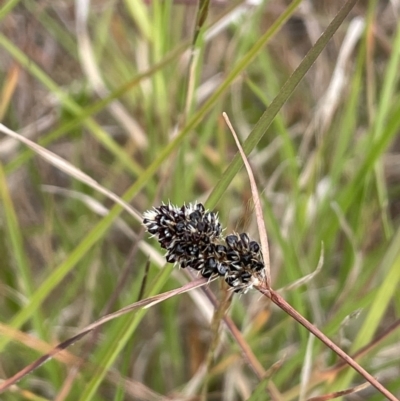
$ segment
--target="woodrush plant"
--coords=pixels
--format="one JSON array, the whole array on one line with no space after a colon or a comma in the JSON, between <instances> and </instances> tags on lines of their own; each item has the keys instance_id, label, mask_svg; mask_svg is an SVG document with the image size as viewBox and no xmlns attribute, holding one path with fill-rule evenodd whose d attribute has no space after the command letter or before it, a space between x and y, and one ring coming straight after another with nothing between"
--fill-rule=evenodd
<instances>
[{"instance_id":1,"label":"woodrush plant","mask_svg":"<svg viewBox=\"0 0 400 401\"><path fill-rule=\"evenodd\" d=\"M267 236L263 220L260 200L252 171L240 143L227 115L223 113L225 119L233 135L249 176L263 248L263 253L259 244L255 241L250 239L247 233L233 234L222 237L222 227L216 213L207 211L202 203L188 204L181 207L165 204L147 211L143 215L143 224L149 233L157 239L163 249L168 250L165 256L168 263L176 263L183 268L190 267L197 271L205 278L210 280L217 277L223 277L228 285L233 288L234 292L245 294L252 286L268 298L322 341L377 389L391 401L398 401L396 397L339 347L335 344L284 300L271 286L269 270L269 256ZM178 294L203 285L203 281L155 297L151 297L126 307L114 313L107 315L87 327L78 334L58 345L49 353L40 358L0 384L0 392L4 391L58 353L108 321L141 307L148 307Z\"/></svg>"},{"instance_id":2,"label":"woodrush plant","mask_svg":"<svg viewBox=\"0 0 400 401\"><path fill-rule=\"evenodd\" d=\"M222 228L216 213L207 211L201 202L180 207L164 204L143 213L143 223L149 233L157 239L163 249L167 249L166 260L170 263L175 263L183 268L190 267L197 271L205 278L209 280L222 276L235 293L244 294L253 287L268 298L317 337L358 372L390 401L399 400L339 347L335 344L284 300L270 285L260 246L256 241L250 239L247 233L233 234L222 237ZM8 389L17 382L57 354L105 323L139 308L147 308L174 296L204 285L207 281L194 282L172 291L142 300L103 317L84 329L76 335L59 344L50 352L44 355L8 379L0 383L0 393ZM260 216L260 203L252 171L234 131L228 119L228 124L236 141L248 172L258 216ZM351 393L365 387L358 386L344 393Z\"/></svg>"},{"instance_id":3,"label":"woodrush plant","mask_svg":"<svg viewBox=\"0 0 400 401\"><path fill-rule=\"evenodd\" d=\"M149 177L153 176L160 166L161 162L167 158L178 146L182 142L182 138L189 132L193 131L193 130L205 114L211 107L215 102L220 100L220 95L230 84L235 77L236 80L238 72L232 70L232 74L228 76L230 77L222 87L215 91L209 102L205 104L204 108L201 108L196 116L190 119L188 125L183 127L182 134L178 135L176 141L175 140L169 144L168 148L165 148L165 152L160 153L160 157L153 161L152 165L146 170L144 174L140 174L138 179L135 183L134 188L129 193L126 200L130 200L132 198L133 194L138 192L141 187L151 184ZM292 91L297 83L300 81L299 74L293 74L292 85L290 86L286 85L280 93L275 102L275 100L269 105L266 114L267 118L263 117L259 124L257 124L256 128L253 133L256 134L249 137L248 146L246 146L246 151L248 152L254 147L256 142L260 139L267 128L276 114L288 97L288 91ZM227 172L224 177L228 179L221 179L221 185L219 185L213 190L212 197L208 199L207 205L210 207L214 207L217 200L220 199L224 192L220 190L222 187L226 187L238 169L240 164L238 158L235 158L235 162L228 168ZM101 226L94 228L93 232L97 235L92 237L97 239L98 234L101 230L105 231L106 224L111 224L113 215L116 216L118 212L113 211L107 219L105 224ZM79 114L76 120L73 121L73 123L77 123L83 119L85 114L87 116L91 114L95 108L91 109L86 109L84 114ZM40 287L38 292L40 295L42 301L48 296L49 290ZM13 327L19 327L23 324L23 319L27 319L28 314L24 314L18 321L18 315ZM313 61L308 57L304 60L308 62L308 66L309 67L297 70L304 74L304 72L308 70ZM113 95L103 101L99 103L99 108L95 110L97 110L102 107L101 104L105 104L118 95L115 92ZM350 203L349 199L351 198L352 194L351 192L348 192L342 195L346 201L345 205L349 205ZM71 268L62 269L64 275L68 271L70 271L72 267L76 263L76 258L74 253L74 259L75 261L70 263ZM82 241L82 245L81 249L90 249L89 241ZM273 294L270 290L270 282L267 281L265 286L267 294ZM30 68L34 65L29 59L27 62ZM52 287L47 286L47 288L54 288L57 282L53 281ZM124 93L128 87L132 86L132 82L124 88ZM246 63L250 63L251 57L246 58ZM381 154L381 151L377 152L374 152L375 156ZM240 75L244 68L243 63L240 70ZM360 171L370 171L366 168L364 169L360 169ZM151 76L153 72L149 70L148 75ZM359 179L355 182L362 182L365 180ZM326 41L320 48L325 48ZM347 206L343 208L345 212L348 208ZM110 348L116 345L111 343ZM368 158L373 164L372 158ZM267 262L267 258L264 257L264 261ZM383 108L389 110L388 106ZM380 298L378 297L376 298L379 299L379 303L381 303ZM255 52L252 54L255 55L259 53ZM131 160L128 156L125 159ZM278 298L273 298L278 302ZM118 356L118 351L114 353ZM153 132L158 132L157 130L153 130ZM36 302L36 305L39 305L39 302ZM104 322L105 318L100 320ZM343 163L338 163L336 164L340 165ZM376 319L374 320L380 321L380 319ZM382 104L384 107L385 105L383 102ZM383 144L384 141L379 142ZM376 143L374 147L376 150ZM81 254L85 254L82 251ZM179 294L176 291L175 294ZM149 302L149 299L145 300ZM361 330L359 334L362 334ZM393 89L395 86L393 84ZM383 150L383 145L381 146ZM222 246L224 243L222 241ZM221 239L224 241L224 238ZM94 239L92 243L94 243ZM75 336L75 340L77 339ZM182 293L183 291L179 292Z\"/></svg>"}]
</instances>

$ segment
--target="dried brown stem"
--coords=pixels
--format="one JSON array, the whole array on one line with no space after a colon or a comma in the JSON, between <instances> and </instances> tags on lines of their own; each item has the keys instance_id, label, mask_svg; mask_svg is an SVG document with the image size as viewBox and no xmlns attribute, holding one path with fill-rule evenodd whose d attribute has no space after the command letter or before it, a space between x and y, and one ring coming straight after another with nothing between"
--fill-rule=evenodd
<instances>
[{"instance_id":1,"label":"dried brown stem","mask_svg":"<svg viewBox=\"0 0 400 401\"><path fill-rule=\"evenodd\" d=\"M360 385L352 388L327 394L321 396L313 397L306 400L308 401L325 401L340 397L346 395L355 393L360 391L370 386L370 383L364 383Z\"/></svg>"},{"instance_id":2,"label":"dried brown stem","mask_svg":"<svg viewBox=\"0 0 400 401\"><path fill-rule=\"evenodd\" d=\"M364 369L353 359L334 343L317 328L299 313L284 299L276 292L272 289L268 288L264 285L256 287L262 294L266 296L280 308L302 325L333 351L362 376L373 386L385 396L389 401L400 401L391 393L371 375Z\"/></svg>"},{"instance_id":3,"label":"dried brown stem","mask_svg":"<svg viewBox=\"0 0 400 401\"><path fill-rule=\"evenodd\" d=\"M388 336L400 326L400 319L398 319L370 342L361 348L352 355L352 358L355 359L360 357L364 355L379 344ZM345 364L345 361L340 361L334 366L328 370L329 372L341 370Z\"/></svg>"}]
</instances>

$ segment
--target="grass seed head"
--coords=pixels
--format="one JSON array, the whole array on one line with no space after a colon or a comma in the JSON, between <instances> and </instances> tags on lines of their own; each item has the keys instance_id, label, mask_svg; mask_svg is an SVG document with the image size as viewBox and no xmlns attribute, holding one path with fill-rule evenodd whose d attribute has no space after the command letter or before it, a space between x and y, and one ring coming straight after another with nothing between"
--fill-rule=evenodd
<instances>
[{"instance_id":1,"label":"grass seed head","mask_svg":"<svg viewBox=\"0 0 400 401\"><path fill-rule=\"evenodd\" d=\"M235 292L244 293L251 287L255 281L264 278L264 265L260 246L256 241L250 240L247 233L231 234L222 239L222 228L216 213L206 211L201 202L180 207L164 204L144 213L143 223L149 233L157 239L163 249L167 249L166 260L170 263L177 263L183 268L190 267L200 272L203 277L210 278L217 276L223 276L228 285L232 287Z\"/></svg>"}]
</instances>

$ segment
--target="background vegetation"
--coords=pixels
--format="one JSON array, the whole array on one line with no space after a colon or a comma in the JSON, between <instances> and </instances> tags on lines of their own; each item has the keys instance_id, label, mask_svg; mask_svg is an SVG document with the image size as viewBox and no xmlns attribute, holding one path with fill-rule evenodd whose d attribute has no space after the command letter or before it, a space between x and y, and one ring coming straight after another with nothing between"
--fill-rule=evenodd
<instances>
[{"instance_id":1,"label":"background vegetation","mask_svg":"<svg viewBox=\"0 0 400 401\"><path fill-rule=\"evenodd\" d=\"M283 86L338 12L343 1L212 1L199 11L196 1L84 0L76 1L8 0L0 8L0 122L64 158L105 187L130 202L139 213L168 200L178 205L197 200L218 211L226 231L246 231L257 238L248 179L244 169L237 171L231 163L237 150L221 115L225 110L244 143L265 110L270 121L256 126L257 138L246 145L262 197L271 250L273 288L283 288L316 269L323 243L325 259L322 271L305 285L283 291L284 298L350 354L369 346L357 361L400 398L400 299L399 160L400 94L399 90L400 10L394 1L363 1L356 4L315 62L292 94ZM365 382L348 367L336 367L337 357L289 317L254 292L234 297L230 306L225 303L227 287L217 281L210 286L223 306L215 311L201 289L181 295L156 306L116 319L23 379L13 390L3 394L1 400L132 400L193 399L234 400L254 399L294 400L342 390ZM3 135L0 140L0 321L0 376L5 379L104 314L151 295L178 287L188 280L185 272L166 266L158 245L144 234L139 221L93 189L52 166L21 144ZM266 379L258 379L224 324L219 321L226 308L265 371ZM369 388L349 399L382 400L374 388ZM272 102L277 96L286 101L283 107Z\"/></svg>"}]
</instances>

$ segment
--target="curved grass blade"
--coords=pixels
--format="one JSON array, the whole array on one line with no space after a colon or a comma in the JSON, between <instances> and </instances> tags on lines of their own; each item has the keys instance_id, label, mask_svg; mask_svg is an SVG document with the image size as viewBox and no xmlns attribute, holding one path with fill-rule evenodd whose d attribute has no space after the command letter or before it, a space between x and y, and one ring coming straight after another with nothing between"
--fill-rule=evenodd
<instances>
[{"instance_id":1,"label":"curved grass blade","mask_svg":"<svg viewBox=\"0 0 400 401\"><path fill-rule=\"evenodd\" d=\"M35 152L39 156L68 175L75 178L96 190L115 202L120 205L137 220L141 221L141 216L126 202L112 192L101 185L95 180L80 170L64 159L43 147L15 132L9 129L0 123L0 131L23 143Z\"/></svg>"}]
</instances>

